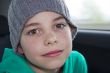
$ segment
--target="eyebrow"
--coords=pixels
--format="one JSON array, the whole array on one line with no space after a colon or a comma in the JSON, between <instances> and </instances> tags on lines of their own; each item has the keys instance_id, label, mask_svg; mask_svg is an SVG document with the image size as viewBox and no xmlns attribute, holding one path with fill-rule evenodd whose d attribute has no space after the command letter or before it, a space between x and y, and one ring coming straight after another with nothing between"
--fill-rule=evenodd
<instances>
[{"instance_id":1,"label":"eyebrow","mask_svg":"<svg viewBox=\"0 0 110 73\"><path fill-rule=\"evenodd\" d=\"M56 17L53 21L56 21L62 19L66 19L62 16L60 16Z\"/></svg>"},{"instance_id":2,"label":"eyebrow","mask_svg":"<svg viewBox=\"0 0 110 73\"><path fill-rule=\"evenodd\" d=\"M40 24L36 22L35 23L31 23L26 25L25 28L27 28L31 26L36 26ZM58 20L65 19L63 16L59 16L57 17L53 20L54 22Z\"/></svg>"},{"instance_id":3,"label":"eyebrow","mask_svg":"<svg viewBox=\"0 0 110 73\"><path fill-rule=\"evenodd\" d=\"M38 23L34 22L36 23L31 23L26 25L25 28L27 28L31 26L36 26L40 24Z\"/></svg>"}]
</instances>

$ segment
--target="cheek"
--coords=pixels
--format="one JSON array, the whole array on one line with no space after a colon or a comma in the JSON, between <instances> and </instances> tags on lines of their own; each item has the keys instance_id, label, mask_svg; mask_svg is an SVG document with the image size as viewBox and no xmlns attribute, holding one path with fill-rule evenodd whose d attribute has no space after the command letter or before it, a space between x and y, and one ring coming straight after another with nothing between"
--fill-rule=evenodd
<instances>
[{"instance_id":1,"label":"cheek","mask_svg":"<svg viewBox=\"0 0 110 73\"><path fill-rule=\"evenodd\" d=\"M21 42L20 42L24 53L25 55L29 55L33 56L37 54L39 55L41 52L40 48L41 50L42 48L41 44L42 46L42 39L38 38L40 39L35 38L31 38L23 37L21 38Z\"/></svg>"},{"instance_id":2,"label":"cheek","mask_svg":"<svg viewBox=\"0 0 110 73\"><path fill-rule=\"evenodd\" d=\"M59 43L60 42L62 43L59 45L65 45L62 47L66 49L67 52L68 50L68 52L72 50L72 39L71 30L68 28L67 30L63 31L60 32L58 36Z\"/></svg>"},{"instance_id":3,"label":"cheek","mask_svg":"<svg viewBox=\"0 0 110 73\"><path fill-rule=\"evenodd\" d=\"M37 39L37 41L34 39L31 38L31 40L29 38L28 39L27 38L22 38L21 45L22 46L23 52L26 58L28 59L30 62L34 63L34 61L39 60L40 56L42 54L42 51L41 51L42 47L40 43L41 43L41 41L39 41L40 39L39 40ZM39 41L39 42L38 42Z\"/></svg>"},{"instance_id":4,"label":"cheek","mask_svg":"<svg viewBox=\"0 0 110 73\"><path fill-rule=\"evenodd\" d=\"M61 41L66 41L63 43L67 43L65 42L70 43L72 42L72 38L71 31L68 27L66 30L62 31L60 31L57 38Z\"/></svg>"}]
</instances>

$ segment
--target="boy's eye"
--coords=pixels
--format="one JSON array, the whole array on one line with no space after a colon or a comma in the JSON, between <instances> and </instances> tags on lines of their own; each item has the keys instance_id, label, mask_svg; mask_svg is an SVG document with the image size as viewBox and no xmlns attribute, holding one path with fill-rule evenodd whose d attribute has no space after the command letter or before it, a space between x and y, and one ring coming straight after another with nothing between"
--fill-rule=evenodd
<instances>
[{"instance_id":1,"label":"boy's eye","mask_svg":"<svg viewBox=\"0 0 110 73\"><path fill-rule=\"evenodd\" d=\"M41 33L40 32L40 30L38 29L34 29L30 30L28 33L27 31L27 35L33 35Z\"/></svg>"},{"instance_id":2,"label":"boy's eye","mask_svg":"<svg viewBox=\"0 0 110 73\"><path fill-rule=\"evenodd\" d=\"M56 28L63 29L66 25L67 24L61 23L60 23L56 25Z\"/></svg>"}]
</instances>

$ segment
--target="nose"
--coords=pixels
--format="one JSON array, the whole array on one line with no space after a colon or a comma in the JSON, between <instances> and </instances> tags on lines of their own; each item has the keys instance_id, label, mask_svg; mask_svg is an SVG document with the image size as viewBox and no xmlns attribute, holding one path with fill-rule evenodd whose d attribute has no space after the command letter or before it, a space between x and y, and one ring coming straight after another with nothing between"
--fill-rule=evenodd
<instances>
[{"instance_id":1,"label":"nose","mask_svg":"<svg viewBox=\"0 0 110 73\"><path fill-rule=\"evenodd\" d=\"M57 44L58 40L57 42L56 34L53 32L51 32L47 34L46 35L44 43L46 46L51 46Z\"/></svg>"}]
</instances>

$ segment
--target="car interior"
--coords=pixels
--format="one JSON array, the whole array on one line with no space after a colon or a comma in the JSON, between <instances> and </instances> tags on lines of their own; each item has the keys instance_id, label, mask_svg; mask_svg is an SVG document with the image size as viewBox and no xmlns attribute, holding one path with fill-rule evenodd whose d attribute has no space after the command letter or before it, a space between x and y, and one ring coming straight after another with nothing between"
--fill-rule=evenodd
<instances>
[{"instance_id":1,"label":"car interior","mask_svg":"<svg viewBox=\"0 0 110 73\"><path fill-rule=\"evenodd\" d=\"M109 30L105 31L107 30L97 30L83 29L79 29L76 37L74 41L73 39L73 50L76 50L83 54L86 60L88 68L88 73L110 73L110 32ZM0 63L1 61L3 56L4 50L4 48L11 48L11 45L9 35L10 34L9 31L8 24L7 15L8 7L10 3L11 0L0 0Z\"/></svg>"}]
</instances>

